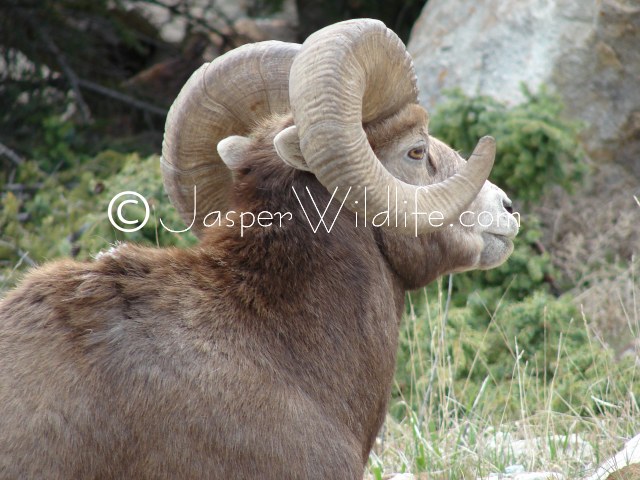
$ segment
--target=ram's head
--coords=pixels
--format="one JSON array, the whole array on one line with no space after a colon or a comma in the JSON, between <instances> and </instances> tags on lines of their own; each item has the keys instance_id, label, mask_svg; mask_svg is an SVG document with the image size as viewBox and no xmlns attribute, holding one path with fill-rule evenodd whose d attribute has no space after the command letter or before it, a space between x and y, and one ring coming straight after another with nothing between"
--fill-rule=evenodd
<instances>
[{"instance_id":1,"label":"ram's head","mask_svg":"<svg viewBox=\"0 0 640 480\"><path fill-rule=\"evenodd\" d=\"M442 273L477 268L490 268L503 262L513 250L512 240L519 228L511 212L511 202L501 190L487 181L496 154L493 138L483 137L466 163L456 152L428 134L428 114L418 103L416 80L411 59L399 38L379 21L357 20L335 24L312 35L302 46L278 42L265 42L242 47L200 68L189 81L174 104L167 121L162 165L166 188L185 221L200 235L207 212L227 210L233 169L242 163L253 144L256 126L264 124L266 119L291 115L271 140L282 163L310 173L341 201L348 195L345 206L364 220L386 210L394 221L383 224L382 244L398 271L416 271L405 276L409 287L425 283L418 270L428 269L437 254L450 259L429 275L430 279ZM197 188L197 207L194 219L194 184ZM417 254L429 244L429 256Z\"/></svg>"}]
</instances>

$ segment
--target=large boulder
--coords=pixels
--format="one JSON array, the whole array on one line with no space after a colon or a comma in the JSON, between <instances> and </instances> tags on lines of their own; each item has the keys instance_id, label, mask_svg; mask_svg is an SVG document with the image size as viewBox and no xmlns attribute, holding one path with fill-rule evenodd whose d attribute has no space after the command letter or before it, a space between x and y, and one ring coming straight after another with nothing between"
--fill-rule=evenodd
<instances>
[{"instance_id":1,"label":"large boulder","mask_svg":"<svg viewBox=\"0 0 640 480\"><path fill-rule=\"evenodd\" d=\"M481 3L464 0L429 0L413 29L408 47L415 61L423 103L430 108L440 101L443 90L458 86L469 95L486 94L513 104L522 100L521 83L525 82L534 92L543 83L561 95L566 107L566 115L584 123L583 142L586 149L596 161L613 160L624 165L640 178L640 2L636 0L487 0Z\"/></svg>"}]
</instances>

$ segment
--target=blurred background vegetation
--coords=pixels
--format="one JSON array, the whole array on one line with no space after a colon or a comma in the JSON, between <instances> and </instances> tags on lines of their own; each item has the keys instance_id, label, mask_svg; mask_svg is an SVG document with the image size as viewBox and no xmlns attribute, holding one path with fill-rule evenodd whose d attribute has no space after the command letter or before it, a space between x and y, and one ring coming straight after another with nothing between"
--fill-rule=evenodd
<instances>
[{"instance_id":1,"label":"blurred background vegetation","mask_svg":"<svg viewBox=\"0 0 640 480\"><path fill-rule=\"evenodd\" d=\"M509 107L483 95L471 98L452 90L431 114L431 132L467 155L479 137L490 134L497 138L498 157L491 179L515 199L523 221L512 259L497 269L448 277L408 297L407 315L402 331L392 412L394 420L422 428L410 447L413 453L391 463L410 470L428 470L422 441L456 426L460 436L474 433L459 419L481 417L486 427L494 416L501 422L522 417L524 407L518 386L532 392L526 414L542 409L575 416L624 415L636 408L640 393L634 348L629 355L629 340L638 338L637 275L637 227L623 216L597 211L584 190L593 169L578 142L579 125L564 119L562 103L545 89L533 92L523 87L525 103ZM48 260L65 256L86 260L118 241L188 247L197 241L189 234L173 234L157 226L160 216L169 225L181 224L163 191L158 162L165 113L185 81L200 64L246 42L272 38L299 42L316 29L344 18L375 17L394 29L405 41L425 1L342 0L246 1L239 17L233 2L137 0L2 0L0 8L0 292L14 286L27 269ZM111 227L106 212L110 198L124 190L135 190L148 198L153 217L141 231L125 235ZM585 221L557 225L558 211L573 216L577 210ZM606 230L616 220L619 240ZM610 301L611 291L617 292L621 301ZM379 473L379 457L371 470Z\"/></svg>"}]
</instances>

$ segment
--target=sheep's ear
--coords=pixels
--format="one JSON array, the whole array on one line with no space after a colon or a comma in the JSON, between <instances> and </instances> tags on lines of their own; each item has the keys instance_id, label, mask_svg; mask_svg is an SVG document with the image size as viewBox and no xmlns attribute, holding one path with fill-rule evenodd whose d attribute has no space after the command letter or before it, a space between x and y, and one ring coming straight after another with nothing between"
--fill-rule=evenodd
<instances>
[{"instance_id":1,"label":"sheep's ear","mask_svg":"<svg viewBox=\"0 0 640 480\"><path fill-rule=\"evenodd\" d=\"M246 137L234 135L235 136L230 136L220 141L217 145L217 151L223 161L228 167L230 170L234 171L240 168L241 164L246 157L247 152L252 143L250 139Z\"/></svg>"},{"instance_id":2,"label":"sheep's ear","mask_svg":"<svg viewBox=\"0 0 640 480\"><path fill-rule=\"evenodd\" d=\"M296 169L306 171L310 171L310 170L301 152L299 139L296 126L291 126L279 132L274 139L274 146L279 157L288 165Z\"/></svg>"}]
</instances>

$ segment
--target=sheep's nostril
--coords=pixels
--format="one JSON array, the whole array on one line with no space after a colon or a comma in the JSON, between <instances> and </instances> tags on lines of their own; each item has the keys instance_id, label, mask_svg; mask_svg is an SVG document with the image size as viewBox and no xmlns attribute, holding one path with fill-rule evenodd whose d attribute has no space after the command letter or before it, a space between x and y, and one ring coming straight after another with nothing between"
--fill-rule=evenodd
<instances>
[{"instance_id":1,"label":"sheep's nostril","mask_svg":"<svg viewBox=\"0 0 640 480\"><path fill-rule=\"evenodd\" d=\"M513 212L512 203L510 199L506 198L504 199L503 200L503 206L506 211L511 214L513 214Z\"/></svg>"}]
</instances>

